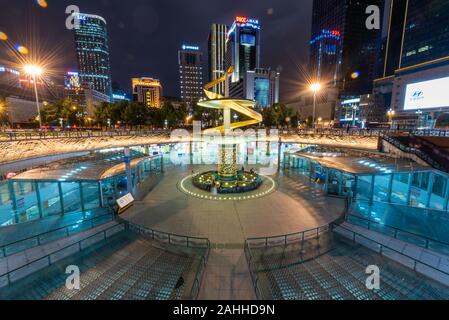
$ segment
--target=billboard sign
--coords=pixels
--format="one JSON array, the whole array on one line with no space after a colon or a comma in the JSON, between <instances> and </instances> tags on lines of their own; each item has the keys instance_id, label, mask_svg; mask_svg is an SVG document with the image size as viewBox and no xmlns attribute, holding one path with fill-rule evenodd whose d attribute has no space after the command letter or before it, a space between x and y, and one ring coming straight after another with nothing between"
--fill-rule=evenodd
<instances>
[{"instance_id":1,"label":"billboard sign","mask_svg":"<svg viewBox=\"0 0 449 320\"><path fill-rule=\"evenodd\" d=\"M432 109L436 108L449 107L449 77L445 77L422 82L415 83L407 85L406 90L404 105L404 110L411 110Z\"/></svg>"}]
</instances>

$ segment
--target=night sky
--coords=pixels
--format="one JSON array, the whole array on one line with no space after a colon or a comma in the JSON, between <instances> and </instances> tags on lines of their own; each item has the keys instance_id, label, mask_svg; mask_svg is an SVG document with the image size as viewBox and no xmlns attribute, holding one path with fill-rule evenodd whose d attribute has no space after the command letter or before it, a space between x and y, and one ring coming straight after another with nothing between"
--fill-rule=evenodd
<instances>
[{"instance_id":1,"label":"night sky","mask_svg":"<svg viewBox=\"0 0 449 320\"><path fill-rule=\"evenodd\" d=\"M231 24L235 16L242 15L259 19L262 27L261 51L261 66L281 70L281 100L288 101L297 95L299 82L302 75L300 66L306 66L308 62L308 42L310 37L312 6L312 0L153 0L68 0L47 0L48 5L46 9L39 7L34 0L0 0L0 31L6 32L12 41L26 46L31 50L37 47L43 52L57 52L57 58L54 63L54 70L61 74L70 69L78 69L74 52L74 41L73 32L65 29L65 8L72 3L80 7L81 12L100 15L107 19L111 59L112 79L118 82L123 89L130 91L130 78L138 76L148 76L161 79L164 86L164 96L179 96L178 85L177 52L182 43L198 44L202 49L207 67L207 39L211 23ZM8 63L5 53L5 47L0 47L0 63Z\"/></svg>"}]
</instances>

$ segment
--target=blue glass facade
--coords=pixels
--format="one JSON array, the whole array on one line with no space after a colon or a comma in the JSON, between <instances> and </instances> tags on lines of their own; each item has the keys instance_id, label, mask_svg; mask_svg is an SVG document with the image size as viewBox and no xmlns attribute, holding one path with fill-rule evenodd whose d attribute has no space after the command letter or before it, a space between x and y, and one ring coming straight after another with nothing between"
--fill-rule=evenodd
<instances>
[{"instance_id":1,"label":"blue glass facade","mask_svg":"<svg viewBox=\"0 0 449 320\"><path fill-rule=\"evenodd\" d=\"M406 67L448 56L449 56L449 27L447 22L449 19L449 2L445 0L414 0L408 2L405 30L403 42L402 59L401 68Z\"/></svg>"},{"instance_id":2,"label":"blue glass facade","mask_svg":"<svg viewBox=\"0 0 449 320\"><path fill-rule=\"evenodd\" d=\"M112 89L110 67L110 61L108 41L107 26L106 21L101 17L93 15L84 14L80 14L79 17L80 26L77 30L75 27L75 37L76 53L78 61L81 83L89 86L93 89L106 95L112 98Z\"/></svg>"},{"instance_id":3,"label":"blue glass facade","mask_svg":"<svg viewBox=\"0 0 449 320\"><path fill-rule=\"evenodd\" d=\"M268 107L270 104L270 83L269 79L263 78L256 78L254 83L255 87L254 89L255 95L255 101L257 101L259 106L264 107Z\"/></svg>"}]
</instances>

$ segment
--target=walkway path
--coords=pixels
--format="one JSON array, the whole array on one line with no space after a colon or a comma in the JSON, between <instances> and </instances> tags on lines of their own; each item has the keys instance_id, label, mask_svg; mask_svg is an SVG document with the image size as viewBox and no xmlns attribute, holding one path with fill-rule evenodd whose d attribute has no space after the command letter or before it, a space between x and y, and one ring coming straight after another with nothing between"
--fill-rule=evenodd
<instances>
[{"instance_id":1,"label":"walkway path","mask_svg":"<svg viewBox=\"0 0 449 320\"><path fill-rule=\"evenodd\" d=\"M135 223L157 230L185 235L209 238L213 248L206 268L199 299L255 299L250 277L243 249L245 239L252 237L262 237L279 235L307 230L331 222L340 216L344 209L344 200L326 197L322 190L316 188L301 176L297 175L275 177L279 185L277 191L265 197L246 201L221 201L204 200L188 196L178 190L177 183L184 177L191 174L192 167L188 166L167 167L163 179L143 200L138 202L128 211L122 217ZM193 169L197 172L213 169L207 166Z\"/></svg>"}]
</instances>

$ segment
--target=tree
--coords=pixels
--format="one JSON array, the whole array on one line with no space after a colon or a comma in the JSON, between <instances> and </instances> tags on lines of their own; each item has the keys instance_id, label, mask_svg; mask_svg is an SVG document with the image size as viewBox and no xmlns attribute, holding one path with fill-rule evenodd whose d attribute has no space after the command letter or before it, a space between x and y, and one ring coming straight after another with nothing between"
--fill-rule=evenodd
<instances>
[{"instance_id":1,"label":"tree","mask_svg":"<svg viewBox=\"0 0 449 320\"><path fill-rule=\"evenodd\" d=\"M123 120L125 120L128 125L133 126L140 127L146 124L149 118L149 109L145 104L138 102L132 102L127 105L126 108L123 113Z\"/></svg>"},{"instance_id":2,"label":"tree","mask_svg":"<svg viewBox=\"0 0 449 320\"><path fill-rule=\"evenodd\" d=\"M8 103L5 97L1 96L0 97L0 126L2 126L6 124L9 124L8 111Z\"/></svg>"},{"instance_id":3,"label":"tree","mask_svg":"<svg viewBox=\"0 0 449 320\"><path fill-rule=\"evenodd\" d=\"M267 128L277 127L277 118L276 114L275 109L271 107L267 107L262 110L263 122L264 126Z\"/></svg>"},{"instance_id":4,"label":"tree","mask_svg":"<svg viewBox=\"0 0 449 320\"><path fill-rule=\"evenodd\" d=\"M45 105L41 110L42 123L46 125L52 125L56 126L60 124L60 119L63 119L64 124L72 126L80 126L84 124L84 113L83 108L76 104L69 98L64 98L53 103Z\"/></svg>"},{"instance_id":5,"label":"tree","mask_svg":"<svg viewBox=\"0 0 449 320\"><path fill-rule=\"evenodd\" d=\"M293 113L292 110L285 105L280 103L273 105L276 114L278 127L285 127L289 126Z\"/></svg>"},{"instance_id":6,"label":"tree","mask_svg":"<svg viewBox=\"0 0 449 320\"><path fill-rule=\"evenodd\" d=\"M98 105L95 109L95 117L96 123L102 127L108 127L110 122L111 126L116 124L124 119L123 115L126 109L130 103L127 101L121 101L113 104L107 102L103 102Z\"/></svg>"}]
</instances>

